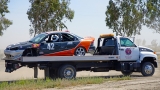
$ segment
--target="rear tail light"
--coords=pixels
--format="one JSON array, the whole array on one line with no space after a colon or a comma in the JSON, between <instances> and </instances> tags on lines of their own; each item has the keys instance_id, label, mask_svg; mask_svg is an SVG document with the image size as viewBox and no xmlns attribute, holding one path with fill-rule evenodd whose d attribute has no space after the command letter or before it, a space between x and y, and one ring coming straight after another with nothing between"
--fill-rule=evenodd
<instances>
[{"instance_id":1,"label":"rear tail light","mask_svg":"<svg viewBox=\"0 0 160 90\"><path fill-rule=\"evenodd\" d=\"M91 43L91 46L95 45L94 44L94 39Z\"/></svg>"}]
</instances>

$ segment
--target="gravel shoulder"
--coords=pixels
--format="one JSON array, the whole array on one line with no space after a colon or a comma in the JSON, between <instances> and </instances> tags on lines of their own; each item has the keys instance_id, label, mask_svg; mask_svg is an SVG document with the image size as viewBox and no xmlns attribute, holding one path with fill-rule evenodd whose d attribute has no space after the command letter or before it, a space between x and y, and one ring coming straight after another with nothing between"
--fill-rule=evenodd
<instances>
[{"instance_id":1,"label":"gravel shoulder","mask_svg":"<svg viewBox=\"0 0 160 90\"><path fill-rule=\"evenodd\" d=\"M43 89L46 90L98 90L96 89L101 90L145 90L143 89L147 90L145 89L150 90L159 90L160 86L160 79L158 78L159 79L155 78L154 79L152 78L147 78L151 80L147 80L146 78L141 79L143 78L140 79L136 79L123 81L119 81L115 82L115 81L110 82L106 82L102 84L88 85L78 86L74 87L70 87L63 89L52 89L54 88L50 89Z\"/></svg>"}]
</instances>

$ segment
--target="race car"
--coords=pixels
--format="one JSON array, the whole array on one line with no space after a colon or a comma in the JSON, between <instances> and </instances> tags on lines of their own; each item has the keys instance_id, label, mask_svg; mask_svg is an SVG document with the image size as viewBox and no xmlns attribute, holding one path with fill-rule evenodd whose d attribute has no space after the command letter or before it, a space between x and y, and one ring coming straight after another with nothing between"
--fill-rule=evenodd
<instances>
[{"instance_id":1,"label":"race car","mask_svg":"<svg viewBox=\"0 0 160 90\"><path fill-rule=\"evenodd\" d=\"M90 51L94 51L95 50L94 41L95 40L94 37L89 37L83 38L79 36L69 32L61 31L50 31L52 32L47 32L39 34L34 37L30 40L28 41L15 44L10 45L4 50L4 54L5 54L7 58L18 58L22 56L75 56L84 56L87 52L90 53Z\"/></svg>"}]
</instances>

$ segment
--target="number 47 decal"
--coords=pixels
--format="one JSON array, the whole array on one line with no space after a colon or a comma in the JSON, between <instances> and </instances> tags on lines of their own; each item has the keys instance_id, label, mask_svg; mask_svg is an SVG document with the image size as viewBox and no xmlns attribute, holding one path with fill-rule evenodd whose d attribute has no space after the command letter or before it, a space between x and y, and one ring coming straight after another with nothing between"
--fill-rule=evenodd
<instances>
[{"instance_id":1,"label":"number 47 decal","mask_svg":"<svg viewBox=\"0 0 160 90\"><path fill-rule=\"evenodd\" d=\"M54 50L54 43L48 43L47 45L47 49L52 50Z\"/></svg>"}]
</instances>

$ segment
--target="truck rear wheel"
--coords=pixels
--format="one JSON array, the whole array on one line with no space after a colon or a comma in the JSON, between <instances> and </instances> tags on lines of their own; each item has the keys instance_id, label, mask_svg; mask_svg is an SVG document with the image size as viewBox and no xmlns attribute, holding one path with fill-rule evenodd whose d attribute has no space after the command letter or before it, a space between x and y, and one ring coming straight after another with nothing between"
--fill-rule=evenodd
<instances>
[{"instance_id":1,"label":"truck rear wheel","mask_svg":"<svg viewBox=\"0 0 160 90\"><path fill-rule=\"evenodd\" d=\"M72 79L76 77L76 71L75 67L74 67L71 65L66 65L62 66L60 69L59 67L58 74L59 78Z\"/></svg>"},{"instance_id":2,"label":"truck rear wheel","mask_svg":"<svg viewBox=\"0 0 160 90\"><path fill-rule=\"evenodd\" d=\"M147 62L143 63L141 68L141 72L143 76L152 76L154 74L155 70L154 65L150 62Z\"/></svg>"}]
</instances>

